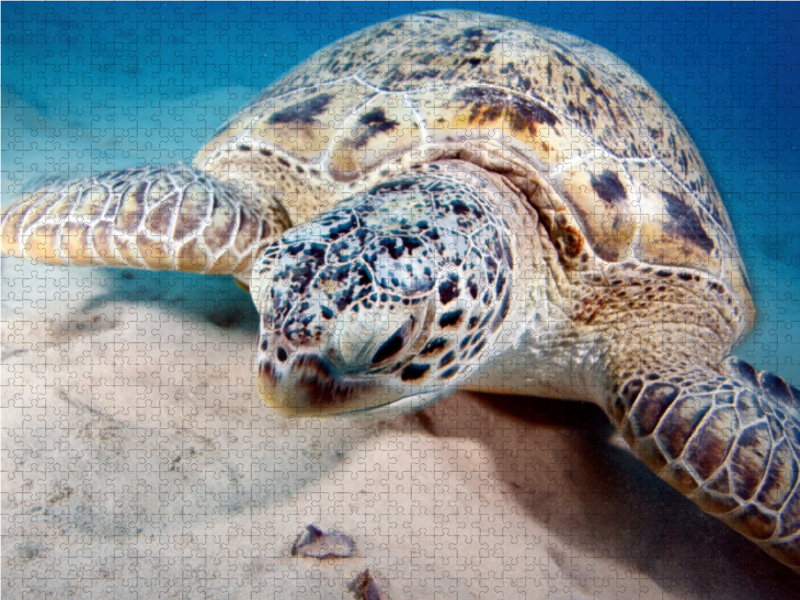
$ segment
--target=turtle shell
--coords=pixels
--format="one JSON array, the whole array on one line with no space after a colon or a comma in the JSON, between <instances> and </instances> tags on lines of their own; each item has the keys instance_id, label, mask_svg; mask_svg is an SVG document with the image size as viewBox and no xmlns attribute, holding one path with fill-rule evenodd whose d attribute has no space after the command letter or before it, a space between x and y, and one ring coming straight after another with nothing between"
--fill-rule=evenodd
<instances>
[{"instance_id":1,"label":"turtle shell","mask_svg":"<svg viewBox=\"0 0 800 600\"><path fill-rule=\"evenodd\" d=\"M316 53L259 96L254 103L232 118L198 158L201 168L208 168L209 148L243 149L252 153L277 153L306 178L314 178L335 202L354 187L368 184L376 173L448 157L461 157L502 173L524 190L548 229L565 267L588 272L632 259L654 266L698 271L724 283L743 307L751 303L749 284L727 212L694 143L668 106L643 78L611 52L574 36L507 17L460 11L443 11L402 17L362 30ZM330 199L320 198L321 209Z\"/></svg>"}]
</instances>

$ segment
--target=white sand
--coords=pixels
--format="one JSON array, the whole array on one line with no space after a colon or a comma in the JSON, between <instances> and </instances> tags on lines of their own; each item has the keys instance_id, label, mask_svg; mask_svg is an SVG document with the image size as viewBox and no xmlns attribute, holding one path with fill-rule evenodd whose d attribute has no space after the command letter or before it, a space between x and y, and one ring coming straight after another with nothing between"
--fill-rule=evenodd
<instances>
[{"instance_id":1,"label":"white sand","mask_svg":"<svg viewBox=\"0 0 800 600\"><path fill-rule=\"evenodd\" d=\"M353 598L346 586L368 567L385 598L659 598L795 598L800 579L725 526L704 514L650 473L621 445L600 410L584 404L521 398L494 398L460 394L415 415L388 422L345 422L337 420L286 420L273 414L253 397L250 370L257 326L249 299L228 279L134 272L43 267L3 258L2 320L3 364L2 432L3 598L204 598ZM337 529L356 540L355 557L320 560L289 555L297 535L312 522L323 530Z\"/></svg>"}]
</instances>

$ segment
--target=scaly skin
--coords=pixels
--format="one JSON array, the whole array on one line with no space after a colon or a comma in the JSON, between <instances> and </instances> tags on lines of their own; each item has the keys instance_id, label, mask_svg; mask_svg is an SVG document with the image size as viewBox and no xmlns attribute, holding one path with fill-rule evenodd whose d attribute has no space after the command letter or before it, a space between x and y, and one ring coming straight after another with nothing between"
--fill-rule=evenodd
<instances>
[{"instance_id":1,"label":"scaly skin","mask_svg":"<svg viewBox=\"0 0 800 600\"><path fill-rule=\"evenodd\" d=\"M3 208L0 218L0 251L4 255L53 264L94 265L232 275L248 281L253 261L284 227L233 186L189 169L174 171L156 168L112 172L97 177L50 185Z\"/></svg>"},{"instance_id":2,"label":"scaly skin","mask_svg":"<svg viewBox=\"0 0 800 600\"><path fill-rule=\"evenodd\" d=\"M524 317L526 290L514 273L521 270L518 237L508 222L517 223L518 196L467 162L449 161L424 166L343 202L290 232L266 250L254 272L252 294L262 316L258 360L258 389L267 404L290 415L360 412L399 404L420 407L452 389L485 359L484 352L495 352L502 326ZM516 325L518 336L525 329Z\"/></svg>"},{"instance_id":3,"label":"scaly skin","mask_svg":"<svg viewBox=\"0 0 800 600\"><path fill-rule=\"evenodd\" d=\"M798 481L800 453L800 391L772 373L758 373L749 364L731 357L715 368L669 364L661 361L645 375L619 379L608 412L638 456L660 477L703 509L755 542L769 554L800 573L800 487Z\"/></svg>"}]
</instances>

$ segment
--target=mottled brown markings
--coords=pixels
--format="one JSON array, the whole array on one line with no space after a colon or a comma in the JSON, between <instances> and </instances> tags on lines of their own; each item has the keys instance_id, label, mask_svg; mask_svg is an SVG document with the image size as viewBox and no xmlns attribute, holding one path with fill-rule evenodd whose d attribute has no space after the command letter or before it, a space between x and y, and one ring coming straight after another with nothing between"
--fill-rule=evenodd
<instances>
[{"instance_id":1,"label":"mottled brown markings","mask_svg":"<svg viewBox=\"0 0 800 600\"><path fill-rule=\"evenodd\" d=\"M792 426L787 423L786 432L787 437L790 439L795 447L800 447L800 428L796 427L797 426Z\"/></svg>"},{"instance_id":2,"label":"mottled brown markings","mask_svg":"<svg viewBox=\"0 0 800 600\"><path fill-rule=\"evenodd\" d=\"M798 482L798 464L795 458L790 444L787 439L782 439L773 451L766 476L755 500L772 510L778 510L787 499L789 494Z\"/></svg>"},{"instance_id":3,"label":"mottled brown markings","mask_svg":"<svg viewBox=\"0 0 800 600\"><path fill-rule=\"evenodd\" d=\"M702 488L693 495L692 499L702 510L713 515L719 515L732 512L741 506L737 500L731 497L714 493L710 491L706 488Z\"/></svg>"},{"instance_id":4,"label":"mottled brown markings","mask_svg":"<svg viewBox=\"0 0 800 600\"><path fill-rule=\"evenodd\" d=\"M572 100L569 100L566 105L568 113L573 117L577 116L583 126L590 130L594 130L594 114L582 105Z\"/></svg>"},{"instance_id":5,"label":"mottled brown markings","mask_svg":"<svg viewBox=\"0 0 800 600\"><path fill-rule=\"evenodd\" d=\"M783 379L767 372L762 372L759 377L759 383L762 390L767 393L772 400L780 407L785 408L796 407L800 407L800 390L791 386Z\"/></svg>"},{"instance_id":6,"label":"mottled brown markings","mask_svg":"<svg viewBox=\"0 0 800 600\"><path fill-rule=\"evenodd\" d=\"M658 141L656 140L662 139L661 138L663 134L663 130L650 127L648 127L648 132L652 139Z\"/></svg>"},{"instance_id":7,"label":"mottled brown markings","mask_svg":"<svg viewBox=\"0 0 800 600\"><path fill-rule=\"evenodd\" d=\"M527 92L531 90L532 86L532 81L524 72L519 70L513 62L509 62L498 72L505 77L504 78L508 87L518 92Z\"/></svg>"},{"instance_id":8,"label":"mottled brown markings","mask_svg":"<svg viewBox=\"0 0 800 600\"><path fill-rule=\"evenodd\" d=\"M597 178L594 174L590 174L591 183L592 187L599 198L610 205L615 205L627 199L626 191L617 174L606 170L601 173Z\"/></svg>"},{"instance_id":9,"label":"mottled brown markings","mask_svg":"<svg viewBox=\"0 0 800 600\"><path fill-rule=\"evenodd\" d=\"M672 405L681 391L676 386L664 383L653 383L646 386L631 410L630 419L635 428L638 438L651 434L655 429L664 414Z\"/></svg>"},{"instance_id":10,"label":"mottled brown markings","mask_svg":"<svg viewBox=\"0 0 800 600\"><path fill-rule=\"evenodd\" d=\"M669 464L669 462L658 445L656 438L651 437L640 439L636 448L636 451L641 460L652 470L657 474L662 472Z\"/></svg>"},{"instance_id":11,"label":"mottled brown markings","mask_svg":"<svg viewBox=\"0 0 800 600\"><path fill-rule=\"evenodd\" d=\"M544 124L549 126L553 126L560 123L560 119L553 113L533 100L512 94L507 91L481 87L469 87L456 91L452 98L452 102L463 103L471 107L469 118L470 123L476 122L480 124L493 121L504 116L514 134L524 132L533 137L537 136L538 125Z\"/></svg>"},{"instance_id":12,"label":"mottled brown markings","mask_svg":"<svg viewBox=\"0 0 800 600\"><path fill-rule=\"evenodd\" d=\"M776 521L774 517L767 514L757 506L753 504L747 504L735 515L735 519L731 519L731 525L737 530L746 535L759 540L764 540L770 538L774 532L776 527Z\"/></svg>"},{"instance_id":13,"label":"mottled brown markings","mask_svg":"<svg viewBox=\"0 0 800 600\"><path fill-rule=\"evenodd\" d=\"M365 147L371 139L382 133L388 133L396 129L401 125L397 121L391 120L387 117L383 108L376 108L359 117L359 125L358 133L354 139L353 146L359 149Z\"/></svg>"},{"instance_id":14,"label":"mottled brown markings","mask_svg":"<svg viewBox=\"0 0 800 600\"><path fill-rule=\"evenodd\" d=\"M680 150L676 159L676 163L680 166L683 173L684 177L688 176L689 172L688 173L689 167L689 163L686 152L684 150Z\"/></svg>"},{"instance_id":15,"label":"mottled brown markings","mask_svg":"<svg viewBox=\"0 0 800 600\"><path fill-rule=\"evenodd\" d=\"M583 84L590 90L595 94L604 98L606 95L604 91L595 85L593 80L589 74L585 69L578 67L577 69L580 76Z\"/></svg>"},{"instance_id":16,"label":"mottled brown markings","mask_svg":"<svg viewBox=\"0 0 800 600\"><path fill-rule=\"evenodd\" d=\"M139 228L141 221L144 217L147 204L147 197L150 186L147 182L141 182L134 187L134 189L129 189L120 194L117 214L114 225L115 229L129 236L135 235Z\"/></svg>"},{"instance_id":17,"label":"mottled brown markings","mask_svg":"<svg viewBox=\"0 0 800 600\"><path fill-rule=\"evenodd\" d=\"M261 224L261 220L256 217L248 208L240 208L239 211L237 234L233 241L233 249L237 252L241 254L251 245L251 241L260 237L259 234Z\"/></svg>"},{"instance_id":18,"label":"mottled brown markings","mask_svg":"<svg viewBox=\"0 0 800 600\"><path fill-rule=\"evenodd\" d=\"M323 93L303 101L293 106L288 107L270 116L268 122L272 124L288 124L295 123L299 125L306 126L316 123L319 115L323 113L333 99L331 95Z\"/></svg>"},{"instance_id":19,"label":"mottled brown markings","mask_svg":"<svg viewBox=\"0 0 800 600\"><path fill-rule=\"evenodd\" d=\"M553 53L556 58L564 65L569 66L573 66L573 63L563 54L559 52L555 51ZM570 50L566 49L565 50L566 52L570 52Z\"/></svg>"},{"instance_id":20,"label":"mottled brown markings","mask_svg":"<svg viewBox=\"0 0 800 600\"><path fill-rule=\"evenodd\" d=\"M630 409L639 395L644 386L642 380L637 378L625 383L620 394L616 398L611 411L613 417L617 425L622 424Z\"/></svg>"},{"instance_id":21,"label":"mottled brown markings","mask_svg":"<svg viewBox=\"0 0 800 600\"><path fill-rule=\"evenodd\" d=\"M582 234L578 228L570 223L564 215L558 215L555 219L555 226L551 231L551 235L556 248L568 258L573 259L579 256L583 245L583 238Z\"/></svg>"},{"instance_id":22,"label":"mottled brown markings","mask_svg":"<svg viewBox=\"0 0 800 600\"><path fill-rule=\"evenodd\" d=\"M651 290L648 295L648 297L652 301L653 299L657 300L661 299L657 296L653 296L653 291ZM598 317L598 313L595 311L587 314L591 314L591 320L594 321L594 319ZM584 84L587 88L594 86L594 83L589 83L588 85L585 81ZM643 98L649 98L649 94L642 93ZM647 303L645 302L646 303L639 305L642 306L645 310L647 307ZM554 58L553 62L556 66L558 64ZM591 102L591 98L586 101L587 103ZM689 182L689 185L692 186L694 182ZM584 251L581 255L581 256L585 256L585 252ZM574 49L570 50L571 49L567 49L567 51L574 51ZM606 308L606 312L610 312L610 310ZM388 34L389 33L385 32L381 32L386 34L387 36ZM689 280L681 278L682 280L687 281ZM697 436L701 433L698 431ZM344 60L343 58L343 62L347 62ZM612 304L609 306L613 306L613 302ZM583 77L583 74L580 75ZM570 65L573 63L569 63ZM576 72L580 73L580 71ZM642 298L644 299L644 295ZM625 408L623 405L623 409ZM688 453L688 448L687 451Z\"/></svg>"},{"instance_id":23,"label":"mottled brown markings","mask_svg":"<svg viewBox=\"0 0 800 600\"><path fill-rule=\"evenodd\" d=\"M641 274L645 274L642 269L624 278L616 278L610 271L608 285L612 287L623 286L627 291L625 297L606 292L601 284L586 285L581 292L573 295L575 299L570 317L575 323L586 324L591 320L591 325L602 326L618 324L621 316L634 321L649 322L655 301L658 303L662 321L672 323L697 323L710 330L721 339L731 339L730 323L715 312L710 312L703 308L711 303L715 305L718 300L708 292L707 287L698 281L701 285L687 284L676 279L674 285L670 285L667 292L656 295L654 291L662 282L639 278Z\"/></svg>"},{"instance_id":24,"label":"mottled brown markings","mask_svg":"<svg viewBox=\"0 0 800 600\"><path fill-rule=\"evenodd\" d=\"M175 223L174 238L176 242L180 242L189 237L194 235L201 227L206 217L200 210L181 210Z\"/></svg>"},{"instance_id":25,"label":"mottled brown markings","mask_svg":"<svg viewBox=\"0 0 800 600\"><path fill-rule=\"evenodd\" d=\"M740 433L733 450L732 459L732 468L734 492L738 497L747 500L751 499L757 490L764 476L772 445L768 427L766 423L759 423L746 428Z\"/></svg>"},{"instance_id":26,"label":"mottled brown markings","mask_svg":"<svg viewBox=\"0 0 800 600\"><path fill-rule=\"evenodd\" d=\"M697 246L706 252L711 252L715 247L713 242L703 227L699 218L691 206L675 195L661 189L661 194L665 202L665 208L673 222L665 224L665 230L669 233L679 236Z\"/></svg>"},{"instance_id":27,"label":"mottled brown markings","mask_svg":"<svg viewBox=\"0 0 800 600\"><path fill-rule=\"evenodd\" d=\"M781 513L780 526L778 532L778 536L783 537L788 537L800 533L800 486L796 486L792 495L785 505Z\"/></svg>"},{"instance_id":28,"label":"mottled brown markings","mask_svg":"<svg viewBox=\"0 0 800 600\"><path fill-rule=\"evenodd\" d=\"M485 36L485 31L478 27L471 27L463 30L463 35L467 37L468 39L473 40L477 39L480 40Z\"/></svg>"},{"instance_id":29,"label":"mottled brown markings","mask_svg":"<svg viewBox=\"0 0 800 600\"><path fill-rule=\"evenodd\" d=\"M777 411L775 411L776 414L767 414L767 421L770 431L773 440L778 441L782 440L785 436L785 432L784 427L781 420L777 417Z\"/></svg>"},{"instance_id":30,"label":"mottled brown markings","mask_svg":"<svg viewBox=\"0 0 800 600\"><path fill-rule=\"evenodd\" d=\"M411 80L424 80L433 79L439 77L441 73L439 70L433 69L422 69L420 70L416 70L408 74L408 78Z\"/></svg>"},{"instance_id":31,"label":"mottled brown markings","mask_svg":"<svg viewBox=\"0 0 800 600\"><path fill-rule=\"evenodd\" d=\"M661 475L662 479L679 491L684 494L688 494L695 491L699 488L699 484L686 466L679 461L672 463Z\"/></svg>"},{"instance_id":32,"label":"mottled brown markings","mask_svg":"<svg viewBox=\"0 0 800 600\"><path fill-rule=\"evenodd\" d=\"M786 565L791 565L797 571L800 566L800 546L797 539L777 541L773 540L768 541L769 554Z\"/></svg>"},{"instance_id":33,"label":"mottled brown markings","mask_svg":"<svg viewBox=\"0 0 800 600\"><path fill-rule=\"evenodd\" d=\"M685 396L676 400L672 407L659 424L657 435L661 440L665 450L672 459L677 458L681 455L689 438L707 414L710 408L708 404L698 402L696 398Z\"/></svg>"},{"instance_id":34,"label":"mottled brown markings","mask_svg":"<svg viewBox=\"0 0 800 600\"><path fill-rule=\"evenodd\" d=\"M736 396L735 405L741 420L746 425L752 424L761 419L765 416L763 410L752 391L746 390Z\"/></svg>"},{"instance_id":35,"label":"mottled brown markings","mask_svg":"<svg viewBox=\"0 0 800 600\"><path fill-rule=\"evenodd\" d=\"M708 481L705 487L711 491L726 495L730 495L731 493L730 472L728 463L724 463L724 466L710 479Z\"/></svg>"},{"instance_id":36,"label":"mottled brown markings","mask_svg":"<svg viewBox=\"0 0 800 600\"><path fill-rule=\"evenodd\" d=\"M701 425L689 443L684 453L684 460L689 463L705 481L722 465L727 458L734 439L729 432L737 430L739 425L735 410L731 407L723 407L713 411Z\"/></svg>"}]
</instances>

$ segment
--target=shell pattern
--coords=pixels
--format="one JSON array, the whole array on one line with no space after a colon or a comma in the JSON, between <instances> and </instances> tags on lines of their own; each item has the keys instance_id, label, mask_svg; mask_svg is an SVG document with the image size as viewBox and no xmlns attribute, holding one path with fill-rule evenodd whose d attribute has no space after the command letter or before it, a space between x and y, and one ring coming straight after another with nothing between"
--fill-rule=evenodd
<instances>
[{"instance_id":1,"label":"shell pattern","mask_svg":"<svg viewBox=\"0 0 800 600\"><path fill-rule=\"evenodd\" d=\"M628 261L700 271L725 284L745 313L751 314L751 292L732 228L720 197L695 145L671 110L642 77L609 51L565 33L506 17L447 10L389 21L359 32L318 53L277 82L227 124L198 156L195 165L212 170L221 150L273 154L315 186L321 210L370 182L373 174L389 170L394 162L419 163L450 157L466 159L504 174L524 190L544 222L565 266L575 272L599 272L605 265ZM314 215L304 211L300 221ZM740 336L750 324L742 323Z\"/></svg>"}]
</instances>

